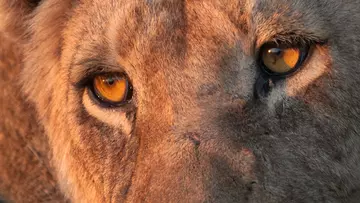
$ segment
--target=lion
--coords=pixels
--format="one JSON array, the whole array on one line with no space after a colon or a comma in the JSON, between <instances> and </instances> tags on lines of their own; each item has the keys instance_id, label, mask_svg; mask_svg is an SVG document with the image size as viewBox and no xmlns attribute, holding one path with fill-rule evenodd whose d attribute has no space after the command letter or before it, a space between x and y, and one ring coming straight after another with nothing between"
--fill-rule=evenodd
<instances>
[{"instance_id":1,"label":"lion","mask_svg":"<svg viewBox=\"0 0 360 203\"><path fill-rule=\"evenodd\" d=\"M0 201L7 202L258 202L356 202L360 199L360 49L360 2L355 0L289 0L201 0L197 1L183 0L0 0Z\"/></svg>"}]
</instances>

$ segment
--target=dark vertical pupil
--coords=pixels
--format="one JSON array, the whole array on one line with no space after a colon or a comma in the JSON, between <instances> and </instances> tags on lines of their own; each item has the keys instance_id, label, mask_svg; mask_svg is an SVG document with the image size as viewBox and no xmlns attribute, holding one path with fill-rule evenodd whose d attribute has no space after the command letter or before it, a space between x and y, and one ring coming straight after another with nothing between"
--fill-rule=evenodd
<instances>
[{"instance_id":1,"label":"dark vertical pupil","mask_svg":"<svg viewBox=\"0 0 360 203\"><path fill-rule=\"evenodd\" d=\"M106 78L105 82L110 86L114 85L115 81L116 80L112 77L107 77L109 78Z\"/></svg>"},{"instance_id":2,"label":"dark vertical pupil","mask_svg":"<svg viewBox=\"0 0 360 203\"><path fill-rule=\"evenodd\" d=\"M283 50L279 48L272 48L268 50L268 54L272 57L273 61L271 62L275 65L277 61L277 59L278 61L280 57L281 58L283 54Z\"/></svg>"},{"instance_id":3,"label":"dark vertical pupil","mask_svg":"<svg viewBox=\"0 0 360 203\"><path fill-rule=\"evenodd\" d=\"M268 50L269 53L277 56L280 57L283 52L283 50L279 48L273 48Z\"/></svg>"}]
</instances>

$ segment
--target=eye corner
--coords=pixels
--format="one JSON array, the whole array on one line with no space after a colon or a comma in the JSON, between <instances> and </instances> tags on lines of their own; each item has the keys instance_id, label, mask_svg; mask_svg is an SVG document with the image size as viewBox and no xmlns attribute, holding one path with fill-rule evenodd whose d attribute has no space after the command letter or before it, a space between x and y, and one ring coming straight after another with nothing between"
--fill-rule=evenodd
<instances>
[{"instance_id":1,"label":"eye corner","mask_svg":"<svg viewBox=\"0 0 360 203\"><path fill-rule=\"evenodd\" d=\"M74 88L78 90L84 89L85 88L89 86L89 85L92 81L94 77L93 75L89 76L91 75L88 75L78 81L76 81L71 83Z\"/></svg>"}]
</instances>

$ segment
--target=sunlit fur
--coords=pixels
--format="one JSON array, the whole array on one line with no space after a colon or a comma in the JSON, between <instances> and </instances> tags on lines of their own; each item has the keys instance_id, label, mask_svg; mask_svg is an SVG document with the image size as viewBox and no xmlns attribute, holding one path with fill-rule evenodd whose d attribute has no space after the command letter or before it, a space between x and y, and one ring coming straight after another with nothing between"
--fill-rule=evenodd
<instances>
[{"instance_id":1,"label":"sunlit fur","mask_svg":"<svg viewBox=\"0 0 360 203\"><path fill-rule=\"evenodd\" d=\"M260 202L357 202L360 198L360 47L360 3L355 0L196 0L44 0L40 1L20 0L0 0L0 199L13 202ZM298 45L311 44L309 55L299 71L285 79L273 82L267 95L255 95L255 83L261 73L258 61L260 46L270 42ZM86 82L81 82L94 70L106 72L126 72L134 88L132 103L110 109L92 97Z\"/></svg>"}]
</instances>

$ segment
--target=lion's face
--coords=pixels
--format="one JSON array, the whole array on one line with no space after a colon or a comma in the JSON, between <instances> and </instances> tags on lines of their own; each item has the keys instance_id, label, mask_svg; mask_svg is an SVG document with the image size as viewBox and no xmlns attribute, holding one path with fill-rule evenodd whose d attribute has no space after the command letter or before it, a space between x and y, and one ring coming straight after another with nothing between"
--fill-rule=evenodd
<instances>
[{"instance_id":1,"label":"lion's face","mask_svg":"<svg viewBox=\"0 0 360 203\"><path fill-rule=\"evenodd\" d=\"M316 202L320 201L333 202L351 195L360 185L360 154L359 63L360 4L353 1L256 0L202 1L158 0L114 1L108 0L96 1L44 0L33 10L27 26L24 69L22 76L24 91L36 105L40 121L45 127L51 147L58 180L65 194L75 202L116 202L120 201L139 202L209 202ZM124 94L120 102L112 102L96 83L98 77L108 85L125 80L125 85L115 86ZM285 65L269 60L284 60ZM111 86L111 98L115 93Z\"/></svg>"}]
</instances>

